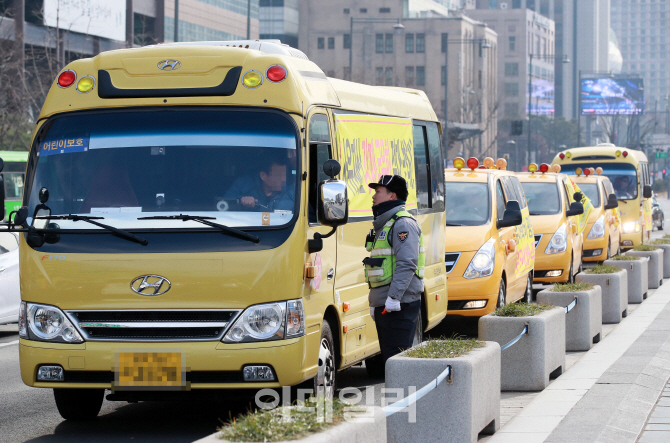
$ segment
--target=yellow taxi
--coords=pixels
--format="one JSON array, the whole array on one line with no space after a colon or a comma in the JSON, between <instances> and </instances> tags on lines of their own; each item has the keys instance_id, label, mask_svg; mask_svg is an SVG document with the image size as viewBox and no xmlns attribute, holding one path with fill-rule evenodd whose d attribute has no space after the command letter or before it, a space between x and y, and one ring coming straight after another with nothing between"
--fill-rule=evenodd
<instances>
[{"instance_id":1,"label":"yellow taxi","mask_svg":"<svg viewBox=\"0 0 670 443\"><path fill-rule=\"evenodd\" d=\"M552 170L549 165L543 164L538 168L536 164L530 164L528 168L529 172L517 174L526 195L530 217L533 227L536 256L534 279L535 283L573 282L575 274L580 270L582 261L582 234L578 217L584 213L584 207L582 203L575 200L573 185L565 174L560 174L560 166Z\"/></svg>"},{"instance_id":2,"label":"yellow taxi","mask_svg":"<svg viewBox=\"0 0 670 443\"><path fill-rule=\"evenodd\" d=\"M611 182L606 176L602 175L604 169L598 168L575 169L576 175L570 177L580 189L589 199L594 209L589 216L585 231L588 233L584 239L583 250L583 262L597 262L605 260L620 252L620 218L618 208L618 201Z\"/></svg>"},{"instance_id":3,"label":"yellow taxi","mask_svg":"<svg viewBox=\"0 0 670 443\"><path fill-rule=\"evenodd\" d=\"M454 161L454 168L445 170L445 194L451 198L447 206L447 217L445 259L449 291L448 315L472 316L477 317L485 315L505 304L523 299L530 300L532 296L532 279L535 253L532 228L523 189L514 173L506 170L506 160L500 159L496 162L490 158L485 158L481 167L476 157L465 160L457 157Z\"/></svg>"}]
</instances>

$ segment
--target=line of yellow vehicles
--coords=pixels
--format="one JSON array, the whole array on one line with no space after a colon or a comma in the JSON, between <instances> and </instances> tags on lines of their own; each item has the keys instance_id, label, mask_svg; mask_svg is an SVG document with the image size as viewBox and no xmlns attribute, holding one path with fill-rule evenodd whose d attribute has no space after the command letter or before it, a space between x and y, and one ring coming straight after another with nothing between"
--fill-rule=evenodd
<instances>
[{"instance_id":1,"label":"line of yellow vehicles","mask_svg":"<svg viewBox=\"0 0 670 443\"><path fill-rule=\"evenodd\" d=\"M425 288L415 342L450 315L483 316L502 304L532 297L532 284L571 281L584 262L600 260L645 241L651 229L649 164L642 153L608 145L561 152L551 165L532 166L529 174L508 171L504 160L457 159L445 172L439 119L422 90L370 86L329 78L301 52L273 41L174 43L109 52L70 63L56 78L36 123L26 176L23 207L10 215L9 229L20 233L21 302L19 320L21 377L29 387L53 388L57 407L66 419L85 419L97 416L106 391L108 400L133 401L166 398L189 391L277 388L307 383L332 395L339 371L364 362L370 371L379 374L379 344L369 311L364 271L365 239L372 225L370 183L383 174L398 173L406 177L411 191L407 206L421 226L425 241ZM255 188L256 197L236 196L231 190Z\"/></svg>"}]
</instances>

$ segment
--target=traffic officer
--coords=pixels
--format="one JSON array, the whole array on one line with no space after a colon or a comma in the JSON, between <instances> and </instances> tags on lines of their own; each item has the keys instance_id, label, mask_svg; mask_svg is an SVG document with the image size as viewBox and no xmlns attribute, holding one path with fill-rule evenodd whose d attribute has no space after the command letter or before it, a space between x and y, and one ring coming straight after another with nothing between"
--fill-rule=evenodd
<instances>
[{"instance_id":1,"label":"traffic officer","mask_svg":"<svg viewBox=\"0 0 670 443\"><path fill-rule=\"evenodd\" d=\"M374 217L373 228L366 240L366 248L370 253L370 257L364 260L366 279L370 287L369 300L371 315L375 321L382 357L384 363L391 357L412 346L421 307L421 295L424 289L423 279L425 260L423 237L419 225L405 207L408 196L408 188L406 180L398 175L382 175L378 183L370 183L369 187L375 190L372 209Z\"/></svg>"}]
</instances>

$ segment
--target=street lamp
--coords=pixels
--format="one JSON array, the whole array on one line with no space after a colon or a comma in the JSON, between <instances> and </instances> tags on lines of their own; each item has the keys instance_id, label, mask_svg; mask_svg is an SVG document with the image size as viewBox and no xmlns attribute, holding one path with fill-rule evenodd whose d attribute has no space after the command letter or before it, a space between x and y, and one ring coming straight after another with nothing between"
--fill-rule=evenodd
<instances>
[{"instance_id":1,"label":"street lamp","mask_svg":"<svg viewBox=\"0 0 670 443\"><path fill-rule=\"evenodd\" d=\"M540 54L536 55L531 53L529 54L530 58L529 64L528 87L528 162L531 163L531 126L532 104L532 84L533 58L537 58L541 60L557 60L561 59L564 64L571 63L570 59L566 56L557 56L545 54Z\"/></svg>"},{"instance_id":2,"label":"street lamp","mask_svg":"<svg viewBox=\"0 0 670 443\"><path fill-rule=\"evenodd\" d=\"M406 28L402 25L400 17L396 19L390 18L358 18L350 17L350 42L349 65L349 80L353 82L353 70L352 66L353 58L353 33L354 23L394 23L393 28L396 32L400 32Z\"/></svg>"}]
</instances>

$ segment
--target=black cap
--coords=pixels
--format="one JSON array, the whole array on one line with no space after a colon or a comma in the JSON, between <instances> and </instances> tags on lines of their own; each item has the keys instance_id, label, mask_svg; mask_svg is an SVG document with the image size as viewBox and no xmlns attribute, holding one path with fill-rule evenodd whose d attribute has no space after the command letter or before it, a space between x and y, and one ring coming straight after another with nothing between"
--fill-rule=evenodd
<instances>
[{"instance_id":1,"label":"black cap","mask_svg":"<svg viewBox=\"0 0 670 443\"><path fill-rule=\"evenodd\" d=\"M408 192L408 186L406 180L402 176L398 175L382 175L377 183L370 183L368 186L373 189L375 189L380 186L384 187L389 191L401 195L406 195Z\"/></svg>"}]
</instances>

